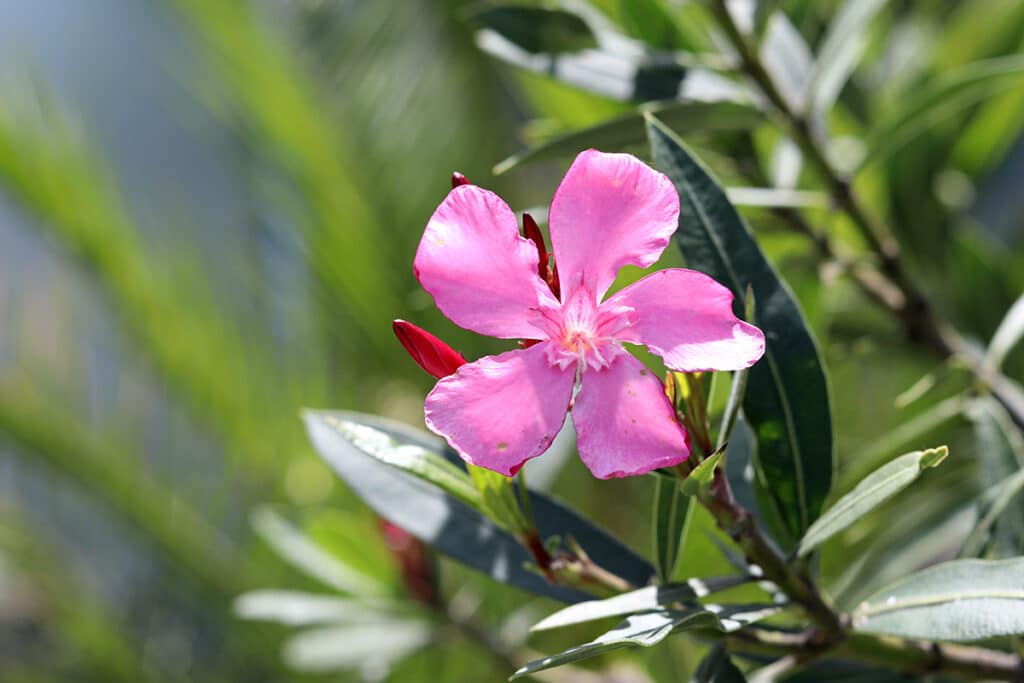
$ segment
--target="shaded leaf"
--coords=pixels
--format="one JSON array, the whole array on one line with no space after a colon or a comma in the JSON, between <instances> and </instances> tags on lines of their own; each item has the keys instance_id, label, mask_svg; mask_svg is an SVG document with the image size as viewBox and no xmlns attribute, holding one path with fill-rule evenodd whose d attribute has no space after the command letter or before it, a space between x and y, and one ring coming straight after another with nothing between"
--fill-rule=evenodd
<instances>
[{"instance_id":1,"label":"shaded leaf","mask_svg":"<svg viewBox=\"0 0 1024 683\"><path fill-rule=\"evenodd\" d=\"M411 444L441 454L440 442L430 435L389 420L351 412L327 412L307 411L304 417L312 442L324 459L366 503L380 515L446 554L501 582L567 602L576 602L590 597L580 591L550 585L540 576L525 568L532 560L515 539L473 508L438 488L374 457L354 445L335 427L340 421L357 423L377 431L392 441L396 448ZM598 564L636 585L647 584L655 571L651 565L608 534L550 498L531 491L530 501L541 536L572 536Z\"/></svg>"},{"instance_id":2,"label":"shaded leaf","mask_svg":"<svg viewBox=\"0 0 1024 683\"><path fill-rule=\"evenodd\" d=\"M685 535L690 514L691 498L682 492L678 480L667 477L655 477L655 487L652 525L654 557L660 583L664 584L671 580L682 548L685 544Z\"/></svg>"},{"instance_id":3,"label":"shaded leaf","mask_svg":"<svg viewBox=\"0 0 1024 683\"><path fill-rule=\"evenodd\" d=\"M691 678L689 683L745 683L746 679L742 673L731 660L727 651L722 643L716 643L709 653L703 658Z\"/></svg>"},{"instance_id":4,"label":"shaded leaf","mask_svg":"<svg viewBox=\"0 0 1024 683\"><path fill-rule=\"evenodd\" d=\"M937 448L913 452L899 456L866 477L850 492L841 498L814 522L799 543L797 555L803 557L825 541L854 523L914 481L924 470L939 465L948 455L948 447L942 446Z\"/></svg>"},{"instance_id":5,"label":"shaded leaf","mask_svg":"<svg viewBox=\"0 0 1024 683\"><path fill-rule=\"evenodd\" d=\"M688 265L711 275L730 289L735 296L734 309L740 314L748 285L755 296L755 319L767 336L766 356L749 370L748 385L743 404L744 413L757 438L758 446L755 463L759 486L774 506L763 511L782 542L791 546L816 519L832 484L834 465L830 402L826 379L816 345L792 294L762 253L751 232L708 171L670 130L649 116L648 133L655 163L674 182L681 199L680 226L676 235Z\"/></svg>"},{"instance_id":6,"label":"shaded leaf","mask_svg":"<svg viewBox=\"0 0 1024 683\"><path fill-rule=\"evenodd\" d=\"M896 107L889 108L871 131L866 141L867 150L862 164L883 160L900 149L918 135L977 102L1005 89L1013 81L1024 78L1024 55L1012 55L973 63L939 76L900 100Z\"/></svg>"},{"instance_id":7,"label":"shaded leaf","mask_svg":"<svg viewBox=\"0 0 1024 683\"><path fill-rule=\"evenodd\" d=\"M532 631L550 630L611 617L650 611L658 611L678 602L692 602L711 594L750 581L746 576L733 576L705 579L691 579L683 583L658 586L650 586L602 600L593 600L574 604L550 615L532 627Z\"/></svg>"},{"instance_id":8,"label":"shaded leaf","mask_svg":"<svg viewBox=\"0 0 1024 683\"><path fill-rule=\"evenodd\" d=\"M1024 633L1024 558L992 561L968 559L950 561L910 575L871 596L859 605L853 613L854 627L860 631L931 640L968 641L998 636Z\"/></svg>"},{"instance_id":9,"label":"shaded leaf","mask_svg":"<svg viewBox=\"0 0 1024 683\"><path fill-rule=\"evenodd\" d=\"M597 46L596 38L587 23L578 15L563 9L511 4L507 5L481 4L470 10L469 18L480 26L490 29L530 53L556 53L573 52Z\"/></svg>"}]
</instances>

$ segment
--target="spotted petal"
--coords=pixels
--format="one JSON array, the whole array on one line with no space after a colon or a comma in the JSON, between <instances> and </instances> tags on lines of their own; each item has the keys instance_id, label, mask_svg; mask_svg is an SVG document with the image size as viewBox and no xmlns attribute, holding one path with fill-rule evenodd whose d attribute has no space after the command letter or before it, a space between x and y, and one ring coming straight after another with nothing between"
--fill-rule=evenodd
<instances>
[{"instance_id":1,"label":"spotted petal","mask_svg":"<svg viewBox=\"0 0 1024 683\"><path fill-rule=\"evenodd\" d=\"M537 338L538 332L530 320L529 311L541 304L556 305L553 295L538 275L536 246L520 236L515 216L506 203L493 193L474 185L463 185L453 189L429 220L414 261L414 272L425 290L431 294L440 310L457 325L485 335L503 338Z\"/></svg>"},{"instance_id":2,"label":"spotted petal","mask_svg":"<svg viewBox=\"0 0 1024 683\"><path fill-rule=\"evenodd\" d=\"M431 431L445 438L466 462L496 471L508 476L515 474L525 461L545 452L563 425L573 386L573 371L550 365L547 359L547 342L521 350L514 350L464 365L454 374L439 381L425 401L426 424Z\"/></svg>"},{"instance_id":3,"label":"spotted petal","mask_svg":"<svg viewBox=\"0 0 1024 683\"><path fill-rule=\"evenodd\" d=\"M601 298L612 283L619 269L628 264L644 267L652 265L660 256L677 226L679 213L679 197L669 179L630 154L612 154L589 150L578 155L555 194L550 209L549 220L553 249L562 284L563 298L582 283Z\"/></svg>"},{"instance_id":4,"label":"spotted petal","mask_svg":"<svg viewBox=\"0 0 1024 683\"><path fill-rule=\"evenodd\" d=\"M663 358L666 366L678 371L735 370L752 366L765 352L765 337L759 328L737 319L732 310L733 295L728 289L705 274L687 269L668 269L652 273L609 298L602 306L627 306L635 310L631 326L616 335L621 340L644 345Z\"/></svg>"},{"instance_id":5,"label":"spotted petal","mask_svg":"<svg viewBox=\"0 0 1024 683\"><path fill-rule=\"evenodd\" d=\"M607 369L585 371L582 376L582 385L574 403L572 414L578 437L578 447L581 458L595 477L603 479L643 474L658 468L672 466L686 459L689 454L685 431L678 423L661 383L641 362L628 353L621 353Z\"/></svg>"}]
</instances>

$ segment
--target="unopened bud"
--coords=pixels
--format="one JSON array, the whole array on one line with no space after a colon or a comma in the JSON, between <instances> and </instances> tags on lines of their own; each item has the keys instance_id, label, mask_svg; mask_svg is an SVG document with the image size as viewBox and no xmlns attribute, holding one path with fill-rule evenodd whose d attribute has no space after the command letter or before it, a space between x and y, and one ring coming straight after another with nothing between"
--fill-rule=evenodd
<instances>
[{"instance_id":1,"label":"unopened bud","mask_svg":"<svg viewBox=\"0 0 1024 683\"><path fill-rule=\"evenodd\" d=\"M399 341L412 358L425 372L439 379L450 375L467 362L463 356L435 336L413 324L403 320L394 320L393 329Z\"/></svg>"},{"instance_id":2,"label":"unopened bud","mask_svg":"<svg viewBox=\"0 0 1024 683\"><path fill-rule=\"evenodd\" d=\"M460 186L465 185L471 184L469 180L462 173L456 172L452 172L451 183L453 189Z\"/></svg>"},{"instance_id":3,"label":"unopened bud","mask_svg":"<svg viewBox=\"0 0 1024 683\"><path fill-rule=\"evenodd\" d=\"M523 212L523 230L526 238L534 242L538 255L538 274L545 281L556 298L560 298L560 285L558 280L557 269L551 265L551 260L545 244L544 239L539 227L530 214Z\"/></svg>"}]
</instances>

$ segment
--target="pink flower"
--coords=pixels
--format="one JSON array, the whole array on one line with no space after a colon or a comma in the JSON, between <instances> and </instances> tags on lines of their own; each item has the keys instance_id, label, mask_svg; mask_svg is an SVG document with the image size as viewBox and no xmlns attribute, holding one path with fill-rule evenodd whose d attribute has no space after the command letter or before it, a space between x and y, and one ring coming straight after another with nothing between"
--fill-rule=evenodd
<instances>
[{"instance_id":1,"label":"pink flower","mask_svg":"<svg viewBox=\"0 0 1024 683\"><path fill-rule=\"evenodd\" d=\"M538 245L520 236L514 212L497 195L469 183L454 187L429 220L415 258L414 272L442 312L457 325L481 334L508 339L540 340L532 345L470 362L439 381L425 402L427 428L445 438L465 461L511 476L529 459L542 454L550 445L570 409L577 432L580 457L598 478L636 475L679 463L689 456L685 432L678 423L659 379L622 347L623 343L640 344L662 357L666 366L679 371L734 370L749 367L764 354L764 337L760 330L734 317L730 290L701 273L686 269L658 270L601 302L622 265L650 266L661 256L678 224L679 198L669 179L630 155L585 151L576 158L557 191L550 207L549 227L560 280L560 300L538 273Z\"/></svg>"}]
</instances>

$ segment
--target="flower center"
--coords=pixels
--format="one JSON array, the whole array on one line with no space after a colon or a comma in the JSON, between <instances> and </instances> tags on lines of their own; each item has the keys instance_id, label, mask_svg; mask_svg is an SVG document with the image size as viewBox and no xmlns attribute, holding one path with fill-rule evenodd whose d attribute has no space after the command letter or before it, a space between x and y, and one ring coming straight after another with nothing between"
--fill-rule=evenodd
<instances>
[{"instance_id":1,"label":"flower center","mask_svg":"<svg viewBox=\"0 0 1024 683\"><path fill-rule=\"evenodd\" d=\"M590 292L581 287L558 309L543 311L545 332L549 343L547 353L549 362L564 370L575 365L579 374L587 369L600 370L608 367L616 356L625 352L615 335L630 325L633 309L625 307L609 308L600 306Z\"/></svg>"}]
</instances>

